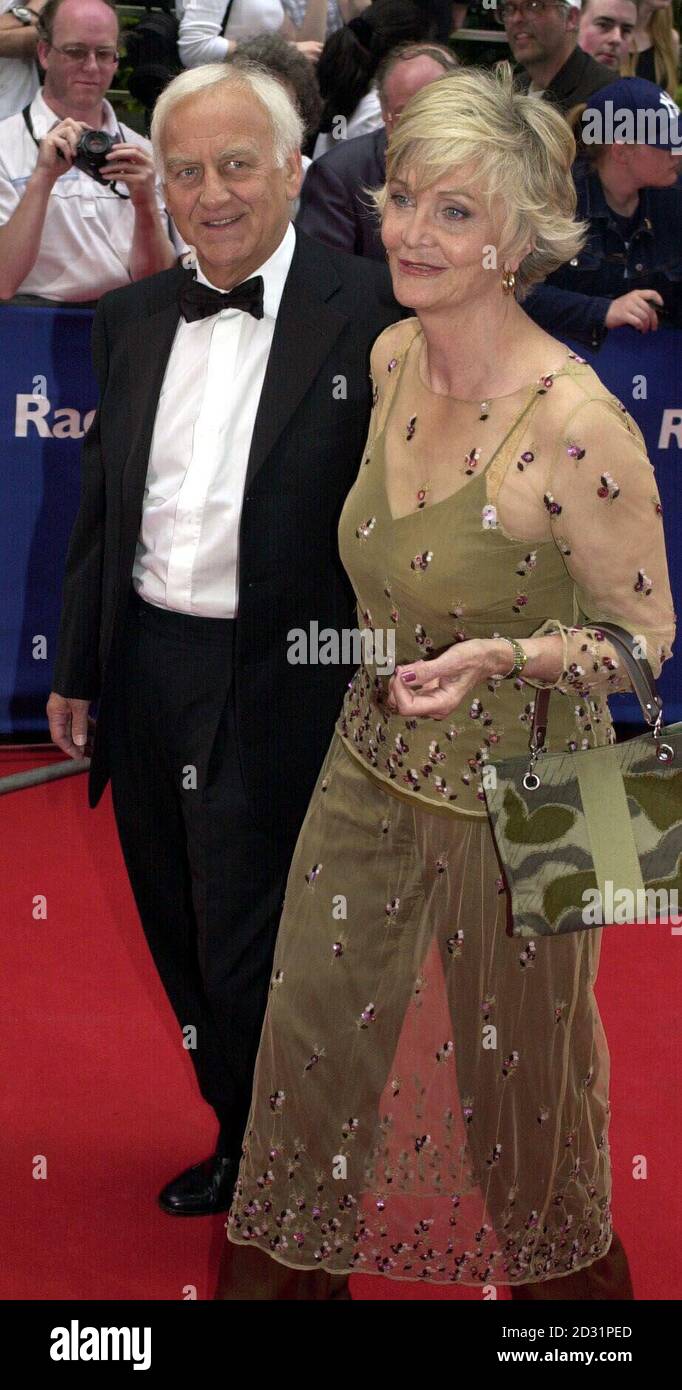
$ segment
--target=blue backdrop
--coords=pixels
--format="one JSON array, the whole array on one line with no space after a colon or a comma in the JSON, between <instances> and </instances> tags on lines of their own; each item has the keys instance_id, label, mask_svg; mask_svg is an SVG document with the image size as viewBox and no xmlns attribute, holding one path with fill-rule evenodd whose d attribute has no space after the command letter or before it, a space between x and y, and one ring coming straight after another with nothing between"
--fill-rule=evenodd
<instances>
[{"instance_id":1,"label":"blue backdrop","mask_svg":"<svg viewBox=\"0 0 682 1390\"><path fill-rule=\"evenodd\" d=\"M48 733L45 709L53 669L66 547L78 504L80 447L85 428L97 399L97 389L90 363L91 310L0 307L0 422L2 461L0 480L0 734Z\"/></svg>"},{"instance_id":2,"label":"blue backdrop","mask_svg":"<svg viewBox=\"0 0 682 1390\"><path fill-rule=\"evenodd\" d=\"M2 446L0 497L0 735L47 734L45 708L53 668L64 562L70 531L78 504L80 446L98 395L90 364L91 311L6 307L0 308L0 427ZM682 545L679 522L682 498L678 471L682 457L682 331L662 329L645 337L628 328L610 334L602 351L594 355L578 343L569 345L593 363L600 377L631 411L644 433L662 497L673 593L682 612ZM660 684L668 720L682 720L682 658L667 664ZM627 697L614 697L613 707L616 718L637 719L637 705Z\"/></svg>"}]
</instances>

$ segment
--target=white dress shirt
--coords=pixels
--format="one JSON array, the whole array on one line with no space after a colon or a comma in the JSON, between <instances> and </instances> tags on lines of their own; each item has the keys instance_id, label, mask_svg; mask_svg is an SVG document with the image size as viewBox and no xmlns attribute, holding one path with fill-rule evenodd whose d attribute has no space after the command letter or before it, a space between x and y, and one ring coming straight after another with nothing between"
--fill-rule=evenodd
<instances>
[{"instance_id":1,"label":"white dress shirt","mask_svg":"<svg viewBox=\"0 0 682 1390\"><path fill-rule=\"evenodd\" d=\"M135 212L130 199L118 197L111 187L103 185L73 166L56 180L50 192L38 257L16 293L37 295L58 302L79 302L95 300L107 291L129 283ZM37 163L38 151L20 112L0 122L0 225L7 223L18 207ZM36 139L40 140L61 118L46 104L41 90L31 102L30 115ZM112 136L120 132L124 141L151 151L150 141L117 120L111 104L104 100L104 127ZM157 202L164 226L168 227L160 184L157 180ZM125 194L125 184L117 184Z\"/></svg>"},{"instance_id":2,"label":"white dress shirt","mask_svg":"<svg viewBox=\"0 0 682 1390\"><path fill-rule=\"evenodd\" d=\"M351 115L347 120L344 129L344 133L340 138L350 140L378 129L383 125L383 117L377 90L373 86L359 102ZM332 131L318 133L313 152L313 161L338 146L339 138L335 138Z\"/></svg>"},{"instance_id":3,"label":"white dress shirt","mask_svg":"<svg viewBox=\"0 0 682 1390\"><path fill-rule=\"evenodd\" d=\"M238 606L238 546L240 518L251 441L283 290L295 248L295 233L290 223L279 247L254 274L264 279L264 316L259 321L247 312L231 309L191 323L180 319L166 368L152 438L132 582L142 599L159 607L212 618L235 618ZM198 268L197 279L211 284Z\"/></svg>"}]
</instances>

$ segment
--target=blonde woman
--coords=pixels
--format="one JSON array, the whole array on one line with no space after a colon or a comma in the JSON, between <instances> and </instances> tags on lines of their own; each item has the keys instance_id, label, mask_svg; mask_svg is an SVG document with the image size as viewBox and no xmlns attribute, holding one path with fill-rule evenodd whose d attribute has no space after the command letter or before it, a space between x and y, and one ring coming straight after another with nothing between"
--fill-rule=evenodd
<instances>
[{"instance_id":1,"label":"blonde woman","mask_svg":"<svg viewBox=\"0 0 682 1390\"><path fill-rule=\"evenodd\" d=\"M673 26L672 9L672 0L638 0L638 15L631 46L631 52L622 70L624 75L635 75L653 82L667 90L675 98L679 85L680 38Z\"/></svg>"},{"instance_id":2,"label":"blonde woman","mask_svg":"<svg viewBox=\"0 0 682 1390\"><path fill-rule=\"evenodd\" d=\"M674 622L655 481L637 426L588 366L529 320L519 302L530 286L581 248L584 233L574 219L573 138L564 119L540 98L515 94L507 67L496 76L465 68L431 84L409 102L389 142L381 228L397 299L415 314L381 334L372 352L375 403L368 442L340 521L340 552L357 594L359 623L374 634L346 697L291 866L218 1294L225 1299L323 1299L349 1296L343 1281L355 1271L422 1283L509 1284L516 1298L632 1299L626 1255L612 1227L608 1127L609 1054L593 991L600 950L599 930L525 943L508 934L507 901L483 800L482 771L489 757L526 751L535 688L554 687L548 747L583 749L614 740L607 696L629 682L597 623L608 617L646 638L655 671L669 654ZM398 665L388 674L376 654L393 633Z\"/></svg>"}]
</instances>

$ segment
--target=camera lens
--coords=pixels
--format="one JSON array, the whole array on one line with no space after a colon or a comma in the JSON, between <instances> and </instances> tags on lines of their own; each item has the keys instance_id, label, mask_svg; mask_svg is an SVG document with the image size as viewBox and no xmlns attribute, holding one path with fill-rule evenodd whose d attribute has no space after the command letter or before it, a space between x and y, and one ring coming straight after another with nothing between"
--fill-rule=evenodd
<instances>
[{"instance_id":1,"label":"camera lens","mask_svg":"<svg viewBox=\"0 0 682 1390\"><path fill-rule=\"evenodd\" d=\"M85 131L79 142L79 146L83 153L92 158L100 158L108 153L112 146L113 142L107 131Z\"/></svg>"}]
</instances>

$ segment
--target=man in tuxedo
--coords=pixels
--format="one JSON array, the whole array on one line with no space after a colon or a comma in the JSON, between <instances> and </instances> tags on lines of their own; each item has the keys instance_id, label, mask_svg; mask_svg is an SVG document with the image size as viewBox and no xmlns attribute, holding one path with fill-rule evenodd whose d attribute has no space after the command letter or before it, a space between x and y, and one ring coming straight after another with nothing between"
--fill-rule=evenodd
<instances>
[{"instance_id":1,"label":"man in tuxedo","mask_svg":"<svg viewBox=\"0 0 682 1390\"><path fill-rule=\"evenodd\" d=\"M166 1212L210 1214L228 1208L249 1108L253 1072L289 861L352 668L316 663L315 632L356 626L352 594L337 554L337 515L361 465L370 409L369 352L375 337L399 315L385 268L320 247L292 228L288 207L301 188L301 121L283 87L270 75L210 64L175 78L156 105L151 133L170 208L185 242L196 250L197 271L178 267L104 296L96 312L92 342L101 400L84 445L81 502L68 549L57 657L48 709L52 738L72 758L89 750L89 702L100 699L89 776L89 804L95 807L109 778L122 850L146 937L196 1070L199 1087L220 1122L216 1153L167 1184L158 1199ZM311 636L311 664L291 664L292 632L301 628Z\"/></svg>"}]
</instances>

